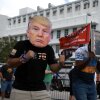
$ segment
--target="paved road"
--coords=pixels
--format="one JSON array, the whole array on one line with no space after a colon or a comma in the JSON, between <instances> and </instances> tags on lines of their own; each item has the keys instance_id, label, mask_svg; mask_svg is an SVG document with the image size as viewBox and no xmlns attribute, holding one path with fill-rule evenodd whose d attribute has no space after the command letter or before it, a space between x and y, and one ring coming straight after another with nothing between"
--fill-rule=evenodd
<instances>
[{"instance_id":1,"label":"paved road","mask_svg":"<svg viewBox=\"0 0 100 100\"><path fill-rule=\"evenodd\" d=\"M52 100L69 100L69 93L67 92L62 91L64 92L52 91L50 92ZM11 100L6 98L5 98L4 100ZM100 100L100 99L96 99L99 100ZM1 100L1 97L0 99Z\"/></svg>"},{"instance_id":2,"label":"paved road","mask_svg":"<svg viewBox=\"0 0 100 100\"><path fill-rule=\"evenodd\" d=\"M4 100L11 100L6 98L5 98ZM0 99L1 100L1 97Z\"/></svg>"}]
</instances>

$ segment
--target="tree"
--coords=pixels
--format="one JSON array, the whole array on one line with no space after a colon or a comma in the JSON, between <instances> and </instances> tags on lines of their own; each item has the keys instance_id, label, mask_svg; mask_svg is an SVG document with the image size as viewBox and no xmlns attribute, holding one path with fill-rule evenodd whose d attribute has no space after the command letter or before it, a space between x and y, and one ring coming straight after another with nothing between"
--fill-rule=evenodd
<instances>
[{"instance_id":1,"label":"tree","mask_svg":"<svg viewBox=\"0 0 100 100\"><path fill-rule=\"evenodd\" d=\"M3 37L5 38L1 38L0 41L0 61L1 63L5 63L7 59L9 54L11 51L13 47L16 43L17 41L10 37Z\"/></svg>"}]
</instances>

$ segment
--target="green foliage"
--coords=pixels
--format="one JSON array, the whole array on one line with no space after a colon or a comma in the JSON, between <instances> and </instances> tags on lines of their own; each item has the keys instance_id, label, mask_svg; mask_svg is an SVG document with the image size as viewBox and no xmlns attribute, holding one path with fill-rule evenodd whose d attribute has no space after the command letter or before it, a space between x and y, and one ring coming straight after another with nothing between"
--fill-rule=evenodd
<instances>
[{"instance_id":1,"label":"green foliage","mask_svg":"<svg viewBox=\"0 0 100 100\"><path fill-rule=\"evenodd\" d=\"M6 38L1 38L0 41L0 61L1 63L5 63L7 59L9 54L11 51L13 47L16 43L17 41L16 42L13 38L9 37L4 37Z\"/></svg>"}]
</instances>

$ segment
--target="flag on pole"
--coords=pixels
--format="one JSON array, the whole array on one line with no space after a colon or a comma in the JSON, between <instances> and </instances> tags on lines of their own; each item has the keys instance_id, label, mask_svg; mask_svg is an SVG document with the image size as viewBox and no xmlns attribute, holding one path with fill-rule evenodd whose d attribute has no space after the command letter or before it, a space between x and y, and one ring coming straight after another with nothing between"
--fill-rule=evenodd
<instances>
[{"instance_id":1,"label":"flag on pole","mask_svg":"<svg viewBox=\"0 0 100 100\"><path fill-rule=\"evenodd\" d=\"M60 43L60 49L68 49L73 47L78 46L82 44L86 44L89 43L90 39L90 26L92 25L88 24L87 25L76 31L66 36L59 39Z\"/></svg>"}]
</instances>

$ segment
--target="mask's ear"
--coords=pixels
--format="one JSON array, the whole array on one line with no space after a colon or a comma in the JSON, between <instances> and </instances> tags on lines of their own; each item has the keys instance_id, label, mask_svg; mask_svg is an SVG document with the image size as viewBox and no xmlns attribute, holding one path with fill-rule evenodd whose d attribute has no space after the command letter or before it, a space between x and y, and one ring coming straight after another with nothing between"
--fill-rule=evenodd
<instances>
[{"instance_id":1,"label":"mask's ear","mask_svg":"<svg viewBox=\"0 0 100 100\"><path fill-rule=\"evenodd\" d=\"M27 36L29 39L29 30L27 28L26 33L27 31Z\"/></svg>"},{"instance_id":2,"label":"mask's ear","mask_svg":"<svg viewBox=\"0 0 100 100\"><path fill-rule=\"evenodd\" d=\"M51 34L49 37L49 43L51 40Z\"/></svg>"}]
</instances>

